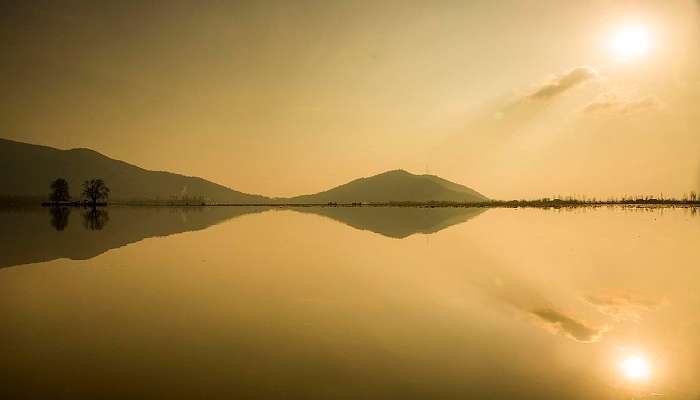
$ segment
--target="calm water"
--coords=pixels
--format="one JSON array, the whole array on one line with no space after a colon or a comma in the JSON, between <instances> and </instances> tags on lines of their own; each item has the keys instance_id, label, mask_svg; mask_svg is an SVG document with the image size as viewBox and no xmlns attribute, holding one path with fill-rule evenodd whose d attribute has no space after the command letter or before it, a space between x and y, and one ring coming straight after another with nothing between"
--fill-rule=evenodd
<instances>
[{"instance_id":1,"label":"calm water","mask_svg":"<svg viewBox=\"0 0 700 400\"><path fill-rule=\"evenodd\" d=\"M186 209L113 207L92 216L80 210L0 209L0 316L1 398L127 398L428 399L474 398L509 399L610 399L657 398L698 400L700 391L700 218L687 209L584 209L573 211L510 209L310 208L292 210L257 208L192 208Z\"/></svg>"}]
</instances>

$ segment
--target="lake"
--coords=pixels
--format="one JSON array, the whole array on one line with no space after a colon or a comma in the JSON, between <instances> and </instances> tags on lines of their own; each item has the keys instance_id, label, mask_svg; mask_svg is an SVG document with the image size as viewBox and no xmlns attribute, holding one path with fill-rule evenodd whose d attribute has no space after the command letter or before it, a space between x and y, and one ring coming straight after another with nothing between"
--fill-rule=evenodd
<instances>
[{"instance_id":1,"label":"lake","mask_svg":"<svg viewBox=\"0 0 700 400\"><path fill-rule=\"evenodd\" d=\"M700 215L690 208L641 208L515 209L332 207L269 208L261 207L112 207L91 214L82 209L0 208L0 355L4 366L0 379L0 398L134 399L214 398L237 399L623 399L638 398L699 399L700 388Z\"/></svg>"}]
</instances>

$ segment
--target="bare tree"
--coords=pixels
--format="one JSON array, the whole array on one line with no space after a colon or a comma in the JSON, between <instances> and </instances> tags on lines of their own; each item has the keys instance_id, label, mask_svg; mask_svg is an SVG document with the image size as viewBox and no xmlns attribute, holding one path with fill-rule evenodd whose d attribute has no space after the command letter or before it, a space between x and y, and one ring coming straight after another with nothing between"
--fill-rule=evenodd
<instances>
[{"instance_id":1,"label":"bare tree","mask_svg":"<svg viewBox=\"0 0 700 400\"><path fill-rule=\"evenodd\" d=\"M50 186L51 190L50 201L55 202L59 202L66 201L70 200L69 187L68 182L62 178L58 178L52 182Z\"/></svg>"},{"instance_id":2,"label":"bare tree","mask_svg":"<svg viewBox=\"0 0 700 400\"><path fill-rule=\"evenodd\" d=\"M84 182L82 187L83 187L82 195L90 201L92 206L95 207L98 201L102 200L106 201L108 198L111 190L107 187L102 179L92 179Z\"/></svg>"}]
</instances>

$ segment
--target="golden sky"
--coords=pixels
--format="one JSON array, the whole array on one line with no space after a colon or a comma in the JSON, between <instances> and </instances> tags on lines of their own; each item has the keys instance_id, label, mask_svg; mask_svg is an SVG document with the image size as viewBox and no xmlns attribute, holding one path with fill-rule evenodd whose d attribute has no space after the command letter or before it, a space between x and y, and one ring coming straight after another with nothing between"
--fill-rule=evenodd
<instances>
[{"instance_id":1,"label":"golden sky","mask_svg":"<svg viewBox=\"0 0 700 400\"><path fill-rule=\"evenodd\" d=\"M345 1L173 2L166 7L158 2L54 2L6 5L0 17L0 83L0 137L63 148L87 147L143 167L200 176L242 191L277 196L316 192L358 177L398 168L435 174L470 186L493 198L526 198L562 194L601 196L645 193L680 195L700 185L700 2L692 0L646 1L527 1Z\"/></svg>"}]
</instances>

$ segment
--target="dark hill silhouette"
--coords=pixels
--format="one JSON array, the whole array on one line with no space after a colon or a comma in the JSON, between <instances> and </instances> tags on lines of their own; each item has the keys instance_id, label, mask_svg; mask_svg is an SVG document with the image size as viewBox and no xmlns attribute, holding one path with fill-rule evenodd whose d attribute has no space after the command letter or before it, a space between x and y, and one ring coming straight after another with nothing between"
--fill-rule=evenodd
<instances>
[{"instance_id":1,"label":"dark hill silhouette","mask_svg":"<svg viewBox=\"0 0 700 400\"><path fill-rule=\"evenodd\" d=\"M488 198L468 187L451 182L433 175L416 175L403 170L394 170L367 178L360 178L326 191L315 194L295 197L286 200L290 203L310 203L319 204L331 202L344 203L362 202L375 203L400 202L429 202L434 201L457 202L476 202L487 201Z\"/></svg>"},{"instance_id":2,"label":"dark hill silhouette","mask_svg":"<svg viewBox=\"0 0 700 400\"><path fill-rule=\"evenodd\" d=\"M168 172L147 170L123 161L113 159L90 149L61 150L50 147L0 139L0 199L47 199L50 183L57 178L65 178L69 183L72 196L77 198L83 181L94 178L102 178L111 190L111 201L167 201L174 197L204 198L207 202L225 204L325 204L329 202L348 203L358 202L371 203L402 202L479 202L488 200L485 196L465 186L431 175L415 175L403 170L390 171L367 178L361 178L323 192L289 198L273 198L240 192L198 177L191 177Z\"/></svg>"},{"instance_id":3,"label":"dark hill silhouette","mask_svg":"<svg viewBox=\"0 0 700 400\"><path fill-rule=\"evenodd\" d=\"M35 207L15 208L0 208L0 268L47 261L63 258L82 260L93 258L109 250L152 237L158 237L205 229L218 223L245 215L269 210L269 207L253 206L235 207L139 207L115 206L100 211L108 213L108 220L96 228L93 223L85 226L84 216L87 210L76 208L62 208L66 213L57 218L52 209Z\"/></svg>"},{"instance_id":4,"label":"dark hill silhouette","mask_svg":"<svg viewBox=\"0 0 700 400\"><path fill-rule=\"evenodd\" d=\"M320 215L345 224L357 229L369 231L393 238L401 239L417 233L432 234L451 226L465 222L488 210L485 208L449 207L432 208L428 207L374 207L370 206L356 207L322 207L290 207L295 211Z\"/></svg>"},{"instance_id":5,"label":"dark hill silhouette","mask_svg":"<svg viewBox=\"0 0 700 400\"><path fill-rule=\"evenodd\" d=\"M85 180L97 177L103 179L110 188L113 200L151 200L158 199L166 200L173 196L180 196L184 194L191 197L202 196L213 202L242 204L267 203L271 200L263 196L242 193L197 177L192 177L166 172L146 170L119 160L115 160L89 149L61 150L49 147L0 139L0 183L0 196L9 197L37 197L46 198L49 191L49 184L58 177L64 178L69 182L72 197L77 197L80 193L80 186Z\"/></svg>"}]
</instances>

